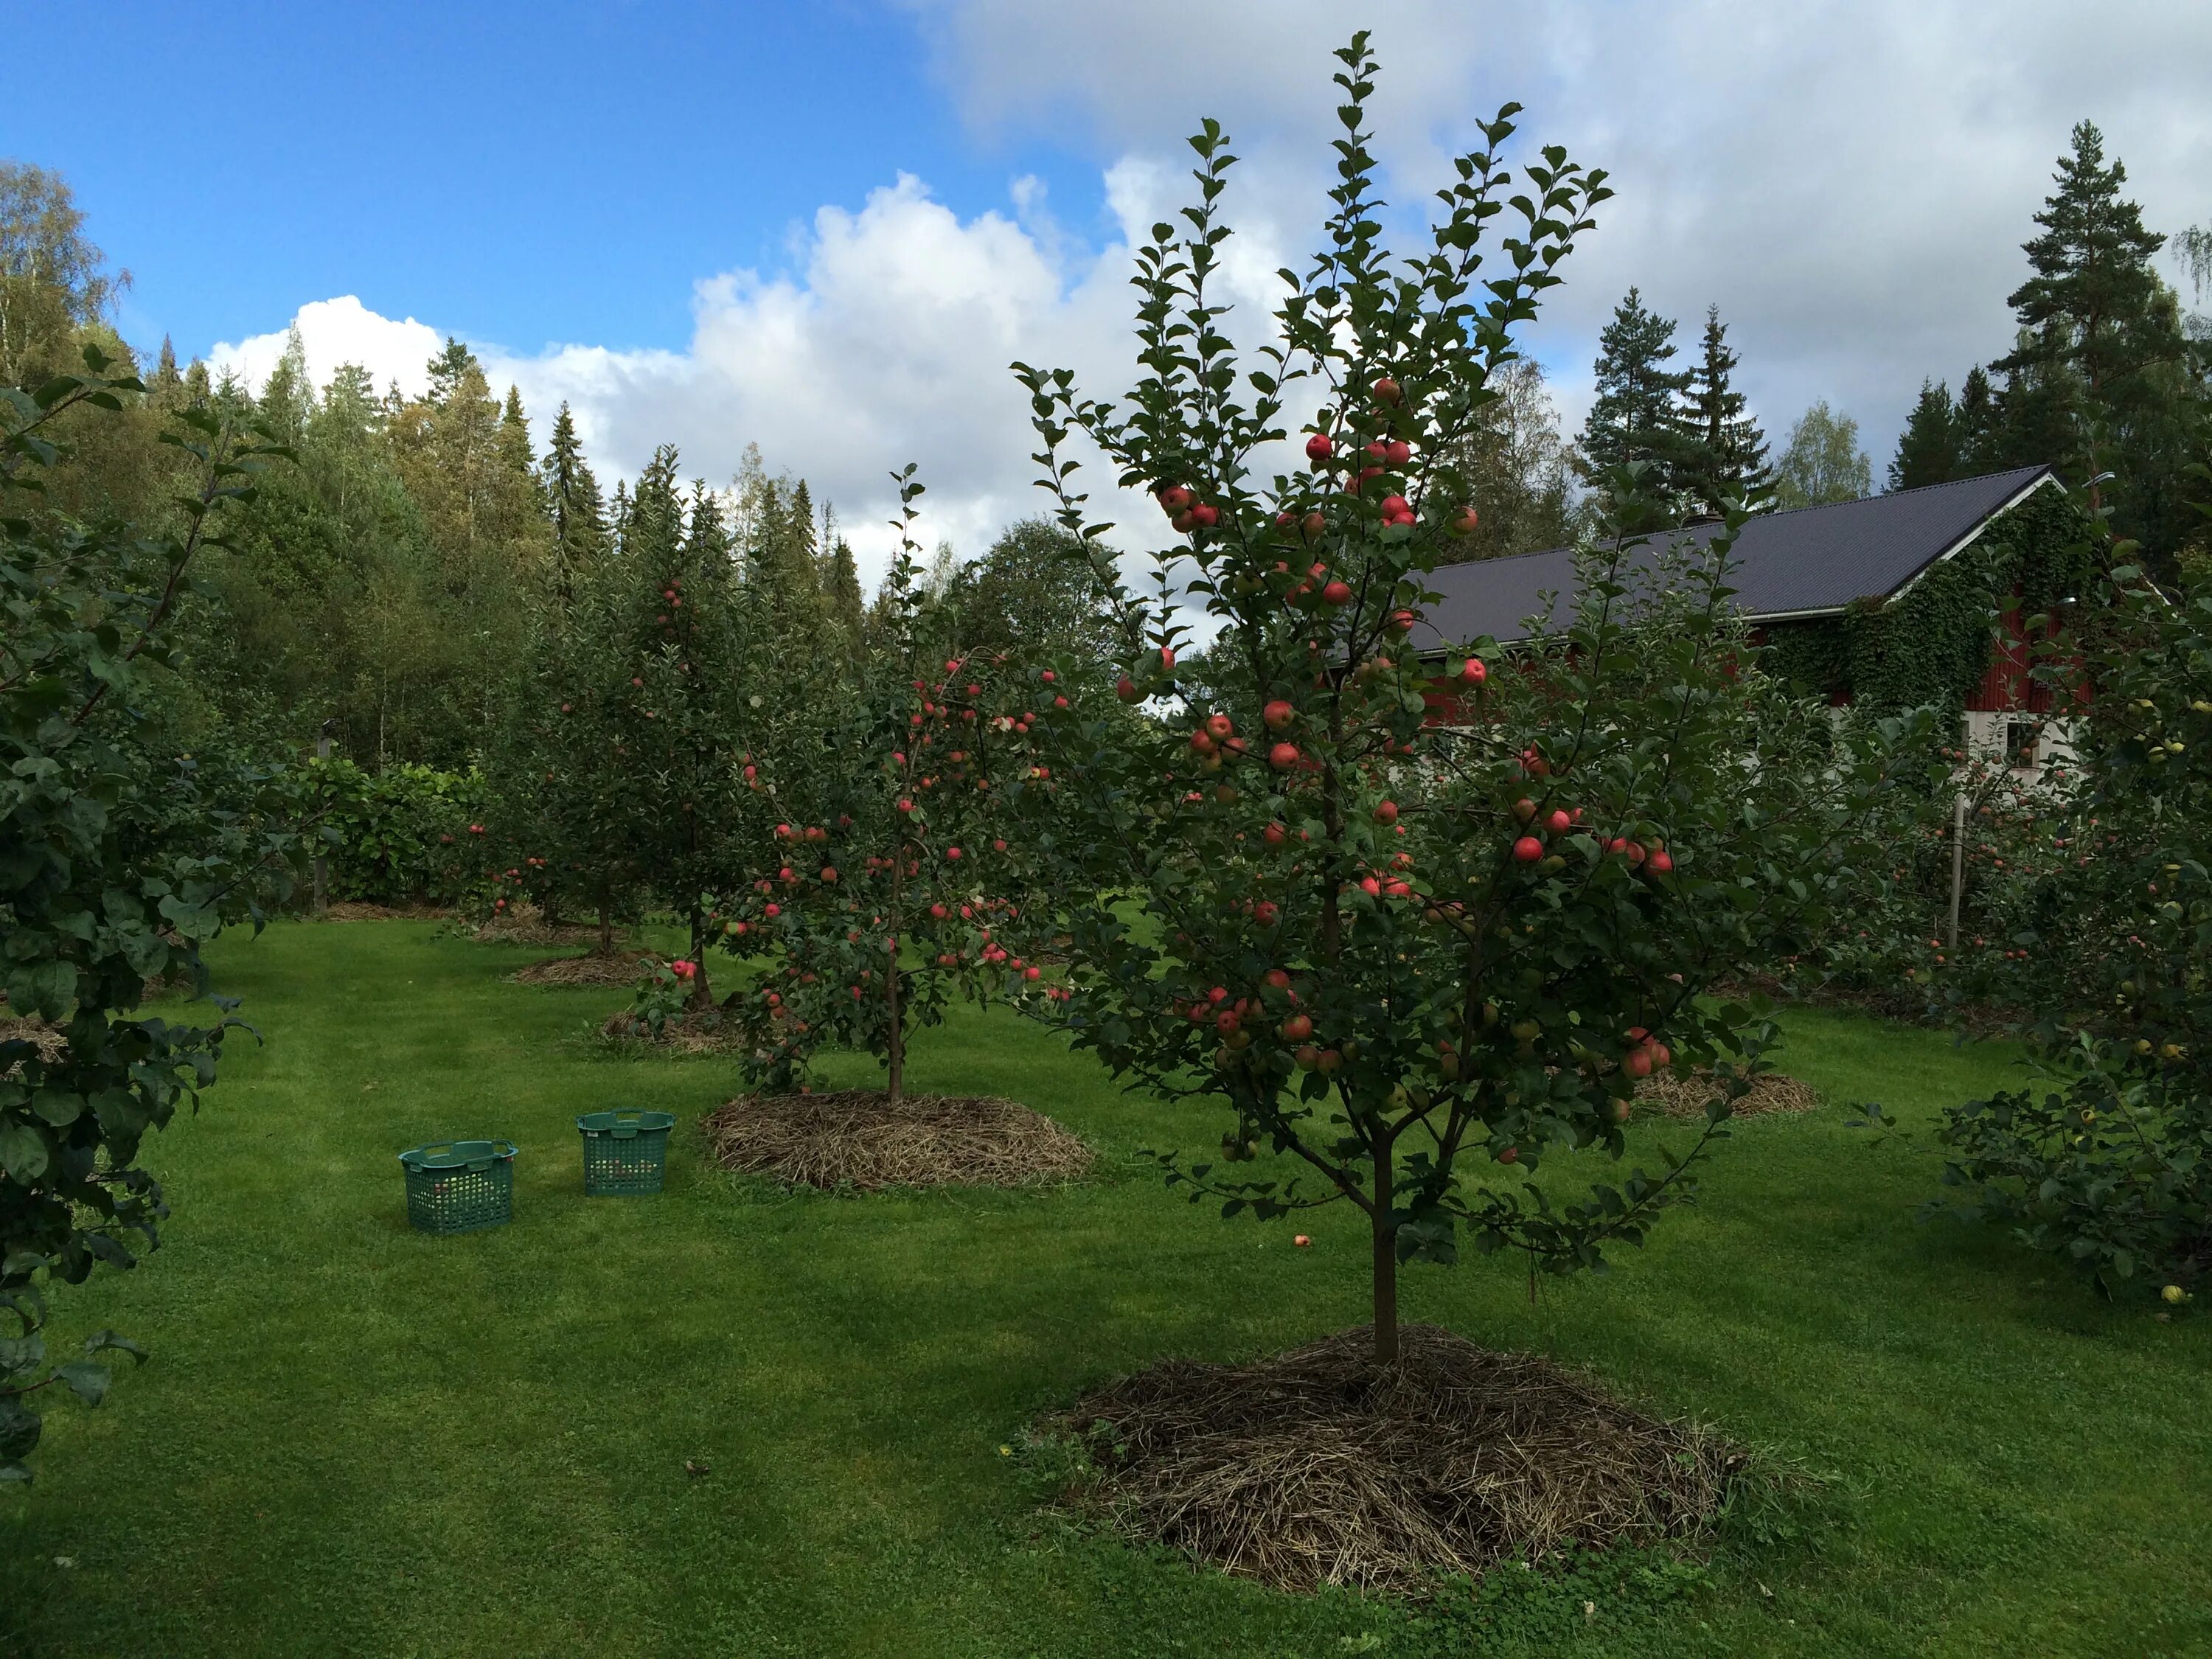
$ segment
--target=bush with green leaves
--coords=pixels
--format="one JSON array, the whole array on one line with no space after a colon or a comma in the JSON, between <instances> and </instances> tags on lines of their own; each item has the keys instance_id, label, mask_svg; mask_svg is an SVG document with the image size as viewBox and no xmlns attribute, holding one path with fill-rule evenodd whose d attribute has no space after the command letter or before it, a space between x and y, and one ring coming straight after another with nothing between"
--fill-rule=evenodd
<instances>
[{"instance_id":1,"label":"bush with green leaves","mask_svg":"<svg viewBox=\"0 0 2212 1659\"><path fill-rule=\"evenodd\" d=\"M2150 1286L2180 1302L2212 1267L2212 585L2199 581L2170 595L2124 562L2098 584L2091 611L2099 629L2039 670L2066 690L2085 672L2096 696L2077 737L2075 899L2060 947L2064 984L2040 1009L2031 1038L2035 1082L1948 1112L1939 1133L1959 1212L2006 1223L2028 1246L2059 1255L2112 1295Z\"/></svg>"},{"instance_id":2,"label":"bush with green leaves","mask_svg":"<svg viewBox=\"0 0 2212 1659\"><path fill-rule=\"evenodd\" d=\"M314 820L329 848L329 897L386 905L458 903L482 880L482 860L471 827L479 824L486 811L485 784L476 773L453 773L412 763L395 763L372 773L341 756L307 761Z\"/></svg>"},{"instance_id":3,"label":"bush with green leaves","mask_svg":"<svg viewBox=\"0 0 2212 1659\"><path fill-rule=\"evenodd\" d=\"M1564 621L1511 648L1449 649L1417 621L1477 504L1452 459L1495 394L1488 385L1607 191L1602 178L1545 149L1515 172L1500 160L1513 109L1483 126L1488 149L1458 159L1426 252L1399 264L1383 249L1365 117L1375 69L1361 35L1340 56L1342 137L1326 247L1286 284L1272 339L1249 366L1226 333L1218 286L1229 149L1215 123L1194 137L1199 199L1138 253L1139 383L1116 405L1084 398L1067 373L1015 366L1032 398L1046 482L1121 604L1124 696L1170 709L1162 723L1083 721L1058 745L1056 808L1030 826L1073 937L1066 998L1036 1003L1119 1074L1225 1114L1221 1161L1169 1160L1169 1180L1261 1219L1345 1201L1370 1220L1376 1357L1395 1358L1400 1263L1455 1261L1460 1243L1521 1255L1533 1273L1602 1267L1607 1245L1639 1240L1657 1211L1691 1195L1695 1160L1722 1132L1724 1105L1666 1162L1571 1202L1532 1176L1550 1153L1582 1146L1618 1156L1637 1079L1666 1065L1759 1066L1765 1028L1751 1011L1703 996L1716 978L1782 951L1815 927L1887 772L1892 723L1809 769L1798 757L1828 747L1826 711L1751 668L1719 560L1664 553L1630 537L1586 550ZM1148 597L1121 584L1066 452L1079 436L1104 453L1119 480L1152 488L1172 528ZM1182 698L1186 593L1218 629L1206 652L1213 707ZM1260 1180L1241 1166L1263 1144L1307 1173ZM1642 479L1625 473L1607 494L1635 501Z\"/></svg>"},{"instance_id":4,"label":"bush with green leaves","mask_svg":"<svg viewBox=\"0 0 2212 1659\"><path fill-rule=\"evenodd\" d=\"M1034 902L1033 860L1008 833L1026 803L1047 794L1052 780L1034 753L1045 727L1073 709L1054 669L1039 669L1010 649L945 656L939 638L923 624L912 522L921 488L910 468L896 477L902 490L901 544L847 698L824 725L818 750L777 781L770 872L729 908L722 943L740 956L764 958L761 981L737 1000L747 1077L755 1085L782 1092L803 1083L814 1053L826 1045L871 1053L884 1066L891 1099L902 1097L908 1043L915 1030L938 1023L951 994L982 999L1043 977L1035 954L1049 913Z\"/></svg>"},{"instance_id":5,"label":"bush with green leaves","mask_svg":"<svg viewBox=\"0 0 2212 1659\"><path fill-rule=\"evenodd\" d=\"M207 1026L176 1023L140 1007L149 981L207 988L201 945L231 921L262 922L264 903L283 897L298 851L299 789L289 774L224 759L211 764L165 748L141 719L149 678L169 663L175 605L223 517L252 497L253 476L277 451L208 410L185 410L170 437L198 476L173 532L121 522L79 523L41 504L39 471L60 457L47 432L70 410L121 410L143 390L95 349L86 349L86 371L31 389L0 387L0 958L10 1016L25 1022L0 1036L0 1480L27 1479L46 1389L60 1385L95 1404L109 1387L100 1351L136 1346L105 1330L86 1340L83 1357L56 1364L45 1338L49 1286L83 1281L97 1261L129 1268L167 1212L159 1182L137 1163L143 1140L214 1081L232 1004Z\"/></svg>"}]
</instances>

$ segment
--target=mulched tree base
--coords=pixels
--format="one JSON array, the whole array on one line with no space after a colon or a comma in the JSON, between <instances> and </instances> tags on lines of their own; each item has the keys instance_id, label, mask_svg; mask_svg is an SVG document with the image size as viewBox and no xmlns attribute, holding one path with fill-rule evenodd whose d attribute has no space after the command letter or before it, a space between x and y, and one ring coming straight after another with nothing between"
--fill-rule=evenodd
<instances>
[{"instance_id":1,"label":"mulched tree base","mask_svg":"<svg viewBox=\"0 0 2212 1659\"><path fill-rule=\"evenodd\" d=\"M658 1036L630 1010L620 1010L602 1024L601 1036L615 1041L642 1043L656 1048L687 1054L740 1054L745 1045L735 1024L716 1006L679 1015L667 1020ZM622 983L633 984L637 975L634 972Z\"/></svg>"},{"instance_id":2,"label":"mulched tree base","mask_svg":"<svg viewBox=\"0 0 2212 1659\"><path fill-rule=\"evenodd\" d=\"M1636 1098L1671 1117L1704 1119L1709 1101L1726 1094L1725 1086L1711 1072L1693 1071L1685 1076L1662 1071L1638 1083ZM1820 1103L1811 1087L1796 1079L1769 1072L1754 1078L1747 1093L1734 1102L1733 1115L1739 1117L1775 1114L1793 1114L1811 1111Z\"/></svg>"},{"instance_id":3,"label":"mulched tree base","mask_svg":"<svg viewBox=\"0 0 2212 1659\"><path fill-rule=\"evenodd\" d=\"M342 901L331 903L321 915L323 920L334 922L400 920L435 920L447 918L451 913L443 908L427 905L390 906L364 902Z\"/></svg>"},{"instance_id":4,"label":"mulched tree base","mask_svg":"<svg viewBox=\"0 0 2212 1659\"><path fill-rule=\"evenodd\" d=\"M652 953L617 951L610 954L593 951L583 955L557 957L528 964L510 975L514 981L525 984L592 987L632 987L637 982L645 963L655 959Z\"/></svg>"},{"instance_id":5,"label":"mulched tree base","mask_svg":"<svg viewBox=\"0 0 2212 1659\"><path fill-rule=\"evenodd\" d=\"M0 1042L25 1042L31 1044L42 1061L50 1066L58 1063L69 1051L65 1033L51 1026L37 1016L21 1018L0 1016ZM0 1081L14 1080L21 1072L20 1060L0 1068ZM0 1007L6 1007L4 997L0 999Z\"/></svg>"},{"instance_id":6,"label":"mulched tree base","mask_svg":"<svg viewBox=\"0 0 2212 1659\"><path fill-rule=\"evenodd\" d=\"M1048 1437L1083 1438L1091 1469L1067 1489L1064 1502L1141 1542L1164 1544L1216 1568L1291 1591L1334 1585L1395 1594L1426 1593L1443 1573L1478 1577L1504 1562L1536 1563L1561 1552L1693 1539L1717 1515L1747 1459L1705 1430L1639 1413L1540 1357L1492 1352L1437 1327L1404 1327L1400 1361L1386 1370L1373 1364L1371 1328L1354 1328L1303 1348L1241 1366L1170 1360L1104 1388L1039 1425Z\"/></svg>"},{"instance_id":7,"label":"mulched tree base","mask_svg":"<svg viewBox=\"0 0 2212 1659\"><path fill-rule=\"evenodd\" d=\"M829 1093L739 1097L703 1120L711 1151L723 1166L735 1171L769 1175L799 1187L875 1190L891 1186L1032 1186L1074 1180L1088 1173L1095 1155L1081 1139L1025 1105L997 1097L908 1096L894 1104L884 1091L851 1091Z\"/></svg>"}]
</instances>

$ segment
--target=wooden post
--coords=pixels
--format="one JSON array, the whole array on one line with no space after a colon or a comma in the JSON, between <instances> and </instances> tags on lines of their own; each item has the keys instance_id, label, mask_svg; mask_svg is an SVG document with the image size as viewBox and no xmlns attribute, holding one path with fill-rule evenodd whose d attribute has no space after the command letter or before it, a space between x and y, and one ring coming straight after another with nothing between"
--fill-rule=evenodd
<instances>
[{"instance_id":1,"label":"wooden post","mask_svg":"<svg viewBox=\"0 0 2212 1659\"><path fill-rule=\"evenodd\" d=\"M1955 955L1958 946L1964 872L1964 836L1966 831L1968 802L1963 792L1955 798L1954 835L1954 851L1948 937L1948 950Z\"/></svg>"},{"instance_id":2,"label":"wooden post","mask_svg":"<svg viewBox=\"0 0 2212 1659\"><path fill-rule=\"evenodd\" d=\"M326 886L327 860L325 853L318 850L313 862L313 910L318 915L325 914L327 908ZM315 744L318 760L328 760L331 751L331 741L326 727Z\"/></svg>"}]
</instances>

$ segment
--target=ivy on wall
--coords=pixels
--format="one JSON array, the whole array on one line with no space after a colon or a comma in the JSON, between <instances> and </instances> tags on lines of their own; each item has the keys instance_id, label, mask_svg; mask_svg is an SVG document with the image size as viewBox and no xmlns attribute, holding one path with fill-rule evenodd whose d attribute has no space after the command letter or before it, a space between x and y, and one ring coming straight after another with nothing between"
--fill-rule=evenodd
<instances>
[{"instance_id":1,"label":"ivy on wall","mask_svg":"<svg viewBox=\"0 0 2212 1659\"><path fill-rule=\"evenodd\" d=\"M1828 695L1849 690L1855 706L1877 714L1923 705L1959 711L1989 667L1996 645L1995 613L2017 605L2023 617L2040 614L2077 592L2088 574L2091 542L2080 511L2061 491L2045 487L2006 514L1960 555L1934 565L1894 600L1856 600L1838 617L1776 625L1770 632L1765 655L1769 670Z\"/></svg>"}]
</instances>

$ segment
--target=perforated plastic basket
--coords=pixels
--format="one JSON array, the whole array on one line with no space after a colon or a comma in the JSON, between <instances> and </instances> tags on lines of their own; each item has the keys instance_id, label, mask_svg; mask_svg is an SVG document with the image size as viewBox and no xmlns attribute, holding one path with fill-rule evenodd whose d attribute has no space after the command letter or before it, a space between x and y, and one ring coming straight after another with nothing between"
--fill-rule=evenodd
<instances>
[{"instance_id":1,"label":"perforated plastic basket","mask_svg":"<svg viewBox=\"0 0 2212 1659\"><path fill-rule=\"evenodd\" d=\"M502 1224L510 1220L514 1145L507 1141L471 1140L427 1145L399 1154L404 1170L409 1221L418 1230L438 1235L457 1234Z\"/></svg>"},{"instance_id":2,"label":"perforated plastic basket","mask_svg":"<svg viewBox=\"0 0 2212 1659\"><path fill-rule=\"evenodd\" d=\"M619 1110L584 1115L575 1121L582 1137L586 1195L654 1194L662 1191L668 1135L676 1121L673 1115L660 1111Z\"/></svg>"}]
</instances>

